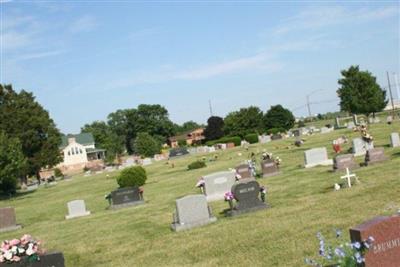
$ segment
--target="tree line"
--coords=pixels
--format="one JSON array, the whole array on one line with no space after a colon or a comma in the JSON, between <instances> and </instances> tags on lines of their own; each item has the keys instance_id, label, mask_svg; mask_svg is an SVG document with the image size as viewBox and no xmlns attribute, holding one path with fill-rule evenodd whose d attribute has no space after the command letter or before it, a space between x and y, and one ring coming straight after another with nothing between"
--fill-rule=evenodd
<instances>
[{"instance_id":1,"label":"tree line","mask_svg":"<svg viewBox=\"0 0 400 267\"><path fill-rule=\"evenodd\" d=\"M46 110L37 102L33 94L24 90L18 92L14 91L11 85L0 85L0 191L10 193L15 192L18 179L25 181L28 176L39 176L39 171L43 168L51 168L62 160L59 149L62 134L58 129ZM160 105L149 105L141 104L137 108L118 110L109 114L106 121L97 121L84 125L80 131L93 133L97 147L107 149L107 160L111 161L124 152L131 154L135 153L145 156L151 156L160 151L162 145L170 137L177 134L183 134L189 131L204 126L192 121L185 122L181 126L170 121L167 109ZM264 113L258 107L252 106L229 113L225 118L214 116L209 118L205 127L206 140L215 140L225 136L238 136L242 138L250 133L257 133L285 131L293 127L295 119L291 111L277 104ZM376 78L369 71L360 71L359 66L352 66L348 69L341 71L337 93L340 100L340 111L354 114L361 113L367 116L383 110L387 106L386 92L376 83Z\"/></svg>"}]
</instances>

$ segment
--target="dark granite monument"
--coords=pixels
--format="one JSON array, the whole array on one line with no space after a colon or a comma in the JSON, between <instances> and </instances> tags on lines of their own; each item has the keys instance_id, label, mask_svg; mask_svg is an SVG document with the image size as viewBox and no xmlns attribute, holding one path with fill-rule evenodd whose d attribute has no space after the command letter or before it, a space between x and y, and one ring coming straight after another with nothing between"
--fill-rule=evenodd
<instances>
[{"instance_id":1,"label":"dark granite monument","mask_svg":"<svg viewBox=\"0 0 400 267\"><path fill-rule=\"evenodd\" d=\"M235 205L231 205L233 207L225 211L225 216L234 216L246 213L260 210L265 209L268 207L266 203L262 202L259 197L260 193L260 188L259 184L256 180L252 179L241 179L237 184L233 185L231 190L233 194L236 201Z\"/></svg>"},{"instance_id":2,"label":"dark granite monument","mask_svg":"<svg viewBox=\"0 0 400 267\"><path fill-rule=\"evenodd\" d=\"M111 204L110 208L114 209L137 205L142 204L144 204L143 196L138 187L129 187L125 188L121 188L116 190L111 193Z\"/></svg>"},{"instance_id":3,"label":"dark granite monument","mask_svg":"<svg viewBox=\"0 0 400 267\"><path fill-rule=\"evenodd\" d=\"M365 267L400 267L400 216L398 215L388 217L382 216L373 219L355 227L350 230L351 242L361 242L373 236L374 241L371 247L365 256Z\"/></svg>"}]
</instances>

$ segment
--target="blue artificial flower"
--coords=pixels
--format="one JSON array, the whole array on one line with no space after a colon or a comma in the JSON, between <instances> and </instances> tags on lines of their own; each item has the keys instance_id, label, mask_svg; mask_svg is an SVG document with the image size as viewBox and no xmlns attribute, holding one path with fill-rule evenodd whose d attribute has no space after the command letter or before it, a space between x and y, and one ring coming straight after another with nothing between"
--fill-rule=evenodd
<instances>
[{"instance_id":1,"label":"blue artificial flower","mask_svg":"<svg viewBox=\"0 0 400 267\"><path fill-rule=\"evenodd\" d=\"M356 242L352 244L353 247L357 249L360 249L361 248L361 244L358 242Z\"/></svg>"}]
</instances>

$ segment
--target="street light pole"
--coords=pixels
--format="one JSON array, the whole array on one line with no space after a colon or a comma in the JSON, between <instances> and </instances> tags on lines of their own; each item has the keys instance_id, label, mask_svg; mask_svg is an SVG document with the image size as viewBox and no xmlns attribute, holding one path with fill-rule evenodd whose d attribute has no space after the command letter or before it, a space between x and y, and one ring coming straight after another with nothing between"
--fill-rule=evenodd
<instances>
[{"instance_id":1,"label":"street light pole","mask_svg":"<svg viewBox=\"0 0 400 267\"><path fill-rule=\"evenodd\" d=\"M389 75L389 73L387 70L388 87L389 87L390 96L392 107L392 116L394 117L395 114L395 110L394 105L392 92L391 87Z\"/></svg>"}]
</instances>

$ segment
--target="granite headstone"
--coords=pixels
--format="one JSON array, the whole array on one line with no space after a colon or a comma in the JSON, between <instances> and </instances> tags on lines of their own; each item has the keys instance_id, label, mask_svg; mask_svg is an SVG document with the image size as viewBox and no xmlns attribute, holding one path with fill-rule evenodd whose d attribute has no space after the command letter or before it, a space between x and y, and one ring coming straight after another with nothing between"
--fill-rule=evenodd
<instances>
[{"instance_id":1,"label":"granite headstone","mask_svg":"<svg viewBox=\"0 0 400 267\"><path fill-rule=\"evenodd\" d=\"M366 240L370 237L373 237L374 241L371 248L367 252L365 256L365 267L400 267L400 215L388 216L390 217L383 216L375 218L362 224L350 229L351 242L362 242Z\"/></svg>"},{"instance_id":2,"label":"granite headstone","mask_svg":"<svg viewBox=\"0 0 400 267\"><path fill-rule=\"evenodd\" d=\"M368 150L365 157L365 165L368 165L380 162L386 161L388 158L385 156L383 147L378 147L380 148L376 148Z\"/></svg>"},{"instance_id":3,"label":"granite headstone","mask_svg":"<svg viewBox=\"0 0 400 267\"><path fill-rule=\"evenodd\" d=\"M355 160L355 158L353 154L342 154L344 155L339 155L334 158L334 167L333 165L334 170L346 170L346 168L350 169L350 170L358 168L359 166Z\"/></svg>"},{"instance_id":4,"label":"granite headstone","mask_svg":"<svg viewBox=\"0 0 400 267\"><path fill-rule=\"evenodd\" d=\"M265 209L268 207L265 203L261 201L259 197L260 193L260 188L259 184L256 180L252 179L243 179L236 184L232 186L231 191L233 194L236 201L235 205L232 208L225 211L226 216L234 216L249 212Z\"/></svg>"},{"instance_id":5,"label":"granite headstone","mask_svg":"<svg viewBox=\"0 0 400 267\"><path fill-rule=\"evenodd\" d=\"M68 202L67 207L68 205L68 212L69 214L65 216L66 219L70 219L80 217L86 216L90 215L90 211L87 211L86 208L84 200L76 200Z\"/></svg>"},{"instance_id":6,"label":"granite headstone","mask_svg":"<svg viewBox=\"0 0 400 267\"><path fill-rule=\"evenodd\" d=\"M209 202L210 201L223 200L224 198L225 193L230 191L232 186L235 182L236 181L235 172L230 171L227 171L223 172L219 172L202 177L204 178L204 192L206 196L207 201Z\"/></svg>"},{"instance_id":7,"label":"granite headstone","mask_svg":"<svg viewBox=\"0 0 400 267\"><path fill-rule=\"evenodd\" d=\"M252 175L248 164L242 164L238 166L234 169L236 169L236 173L240 175L241 179L252 178Z\"/></svg>"},{"instance_id":8,"label":"granite headstone","mask_svg":"<svg viewBox=\"0 0 400 267\"><path fill-rule=\"evenodd\" d=\"M263 161L262 160L261 165L263 177L267 177L272 176L279 174L279 169L276 163L273 159L268 159Z\"/></svg>"},{"instance_id":9,"label":"granite headstone","mask_svg":"<svg viewBox=\"0 0 400 267\"><path fill-rule=\"evenodd\" d=\"M16 222L16 217L14 208L10 207L6 207L4 208L0 208L0 232L3 232L17 230L21 228L21 225L17 225Z\"/></svg>"},{"instance_id":10,"label":"granite headstone","mask_svg":"<svg viewBox=\"0 0 400 267\"><path fill-rule=\"evenodd\" d=\"M400 147L400 138L399 133L395 132L396 133L391 133L390 137L391 147L395 148L396 147Z\"/></svg>"},{"instance_id":11,"label":"granite headstone","mask_svg":"<svg viewBox=\"0 0 400 267\"><path fill-rule=\"evenodd\" d=\"M114 209L121 208L129 206L144 204L143 196L142 196L138 187L128 187L124 188L120 188L116 190L111 193L111 208Z\"/></svg>"},{"instance_id":12,"label":"granite headstone","mask_svg":"<svg viewBox=\"0 0 400 267\"><path fill-rule=\"evenodd\" d=\"M320 147L322 148L316 148L304 151L305 159L305 168L315 167L316 166L321 165L326 166L333 165L333 161L332 159L328 159L328 156L327 151L325 147Z\"/></svg>"},{"instance_id":13,"label":"granite headstone","mask_svg":"<svg viewBox=\"0 0 400 267\"><path fill-rule=\"evenodd\" d=\"M206 197L203 195L189 195L176 200L176 211L173 216L173 222L171 225L172 230L176 231L180 231L189 229L211 223L217 220L212 214L210 208L207 203Z\"/></svg>"}]
</instances>

